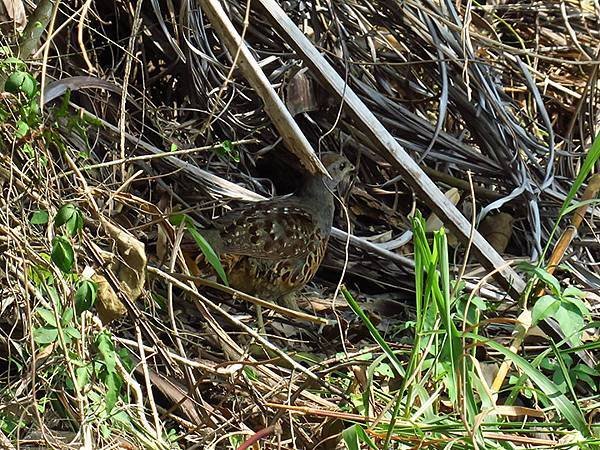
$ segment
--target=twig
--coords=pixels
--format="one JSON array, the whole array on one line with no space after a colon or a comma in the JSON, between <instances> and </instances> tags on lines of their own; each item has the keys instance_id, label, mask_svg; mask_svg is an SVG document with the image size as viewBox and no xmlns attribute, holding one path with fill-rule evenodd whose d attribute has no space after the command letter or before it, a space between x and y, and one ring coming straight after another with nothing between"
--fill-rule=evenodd
<instances>
[{"instance_id":1,"label":"twig","mask_svg":"<svg viewBox=\"0 0 600 450\"><path fill-rule=\"evenodd\" d=\"M173 276L155 267L149 266L147 270L152 273L175 285L186 292L199 301L224 317L255 339L267 348L277 354L295 369L307 376L311 380L325 387L335 394L341 395L345 395L343 391L332 385L326 382L314 373L303 366L290 357L283 351L254 330L233 316L228 313L221 307L204 296L200 294Z\"/></svg>"},{"instance_id":2,"label":"twig","mask_svg":"<svg viewBox=\"0 0 600 450\"><path fill-rule=\"evenodd\" d=\"M240 70L257 93L263 99L265 109L289 150L297 156L308 172L327 174L326 170L321 162L317 157L309 142L293 119L256 60L234 27L218 0L200 0L199 3L231 54L236 54L239 49L239 66Z\"/></svg>"},{"instance_id":3,"label":"twig","mask_svg":"<svg viewBox=\"0 0 600 450\"><path fill-rule=\"evenodd\" d=\"M314 323L322 326L331 324L331 320L314 316L309 314L284 307L275 303L263 300L245 293L204 278L190 275L186 275L174 272L169 272L170 275L179 279L193 282L197 285L205 286L230 294L234 300L240 300L272 310L282 315L299 320Z\"/></svg>"}]
</instances>

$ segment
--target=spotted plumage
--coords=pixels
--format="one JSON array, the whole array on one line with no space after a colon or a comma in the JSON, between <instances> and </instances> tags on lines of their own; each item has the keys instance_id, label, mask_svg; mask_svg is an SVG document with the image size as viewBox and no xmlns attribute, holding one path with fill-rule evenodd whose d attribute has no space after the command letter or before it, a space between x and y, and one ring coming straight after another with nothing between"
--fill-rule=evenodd
<instances>
[{"instance_id":1,"label":"spotted plumage","mask_svg":"<svg viewBox=\"0 0 600 450\"><path fill-rule=\"evenodd\" d=\"M230 212L216 220L211 229L202 230L202 234L219 255L231 286L244 292L269 300L276 300L300 289L312 279L323 259L331 229L334 211L333 188L353 170L353 166L345 157L331 153L327 153L321 158L332 179L322 175L308 177L296 194L250 204Z\"/></svg>"}]
</instances>

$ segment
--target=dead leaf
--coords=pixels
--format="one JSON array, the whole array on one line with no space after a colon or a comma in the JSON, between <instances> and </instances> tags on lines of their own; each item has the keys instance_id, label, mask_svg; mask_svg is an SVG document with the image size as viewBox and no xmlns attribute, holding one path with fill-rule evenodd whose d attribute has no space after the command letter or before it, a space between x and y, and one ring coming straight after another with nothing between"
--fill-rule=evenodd
<instances>
[{"instance_id":1,"label":"dead leaf","mask_svg":"<svg viewBox=\"0 0 600 450\"><path fill-rule=\"evenodd\" d=\"M359 392L365 392L368 387L368 382L366 370L366 366L354 365L351 368L355 378L355 381L360 390Z\"/></svg>"},{"instance_id":2,"label":"dead leaf","mask_svg":"<svg viewBox=\"0 0 600 450\"><path fill-rule=\"evenodd\" d=\"M479 362L482 376L486 382L487 386L491 386L498 372L499 368L499 364L495 362Z\"/></svg>"},{"instance_id":3,"label":"dead leaf","mask_svg":"<svg viewBox=\"0 0 600 450\"><path fill-rule=\"evenodd\" d=\"M144 244L138 240L127 231L114 225L106 219L101 219L107 233L115 240L118 256L110 263L109 268L117 277L120 282L121 287L131 301L135 301L141 294L145 283L145 275L147 260Z\"/></svg>"},{"instance_id":4,"label":"dead leaf","mask_svg":"<svg viewBox=\"0 0 600 450\"><path fill-rule=\"evenodd\" d=\"M430 233L439 230L443 225L443 223L435 213L431 213L426 221L426 232ZM452 205L457 205L460 200L460 194L457 188L451 188L443 194L454 204Z\"/></svg>"},{"instance_id":5,"label":"dead leaf","mask_svg":"<svg viewBox=\"0 0 600 450\"><path fill-rule=\"evenodd\" d=\"M510 214L502 212L493 216L486 216L479 227L479 232L490 244L498 253L503 253L505 250L511 238L512 234L514 219Z\"/></svg>"},{"instance_id":6,"label":"dead leaf","mask_svg":"<svg viewBox=\"0 0 600 450\"><path fill-rule=\"evenodd\" d=\"M7 15L9 19L15 23L15 28L20 32L24 30L27 20L25 9L22 0L2 0L3 5Z\"/></svg>"},{"instance_id":7,"label":"dead leaf","mask_svg":"<svg viewBox=\"0 0 600 450\"><path fill-rule=\"evenodd\" d=\"M167 256L168 244L168 235L164 228L163 224L159 223L157 226L156 254L156 256L160 262L164 262Z\"/></svg>"},{"instance_id":8,"label":"dead leaf","mask_svg":"<svg viewBox=\"0 0 600 450\"><path fill-rule=\"evenodd\" d=\"M431 233L440 229L443 225L443 223L435 213L431 213L427 219L425 224L426 232ZM461 198L460 193L458 189L454 187L446 191L444 195L455 205L457 205ZM458 241L455 235L447 231L447 236L448 244L452 247L457 247Z\"/></svg>"},{"instance_id":9,"label":"dead leaf","mask_svg":"<svg viewBox=\"0 0 600 450\"><path fill-rule=\"evenodd\" d=\"M319 106L315 93L315 88L312 79L307 75L306 70L303 69L298 72L290 79L286 88L286 105L291 115L294 116L298 114L317 110Z\"/></svg>"},{"instance_id":10,"label":"dead leaf","mask_svg":"<svg viewBox=\"0 0 600 450\"><path fill-rule=\"evenodd\" d=\"M110 284L105 277L99 274L95 274L92 279L98 285L97 296L96 309L103 324L106 325L114 320L124 316L127 311Z\"/></svg>"}]
</instances>

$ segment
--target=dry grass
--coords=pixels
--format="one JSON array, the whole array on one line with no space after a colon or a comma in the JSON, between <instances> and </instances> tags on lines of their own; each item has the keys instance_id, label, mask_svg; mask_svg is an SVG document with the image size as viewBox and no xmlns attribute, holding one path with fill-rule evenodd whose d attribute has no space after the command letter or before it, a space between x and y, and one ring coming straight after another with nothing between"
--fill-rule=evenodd
<instances>
[{"instance_id":1,"label":"dry grass","mask_svg":"<svg viewBox=\"0 0 600 450\"><path fill-rule=\"evenodd\" d=\"M447 347L438 341L413 347L413 331L447 334L472 331L507 346L523 305L508 299L473 258L466 260L465 289L443 296L459 328L430 323L415 306L414 253L409 213L427 209L351 117L303 69L303 64L254 3L245 24L246 3L227 2L224 7L315 150L341 150L359 168L355 181L335 219L336 227L355 236L346 249L343 233L334 234L323 269L299 301L312 318L285 311L266 310L267 335L257 334L250 298L191 281L197 275L180 250L186 230L169 219L183 211L201 226L237 203L293 191L301 166L285 149L259 98L235 66L195 1L159 2L162 10L153 9L150 2L60 2L54 19L46 14L52 42L44 35L25 65L3 57L0 61L0 81L18 70L48 84L1 95L0 116L0 446L116 448L240 448L245 438L260 439L269 448L334 448L353 440L368 441L350 425L358 422L379 448L443 447L453 442L460 448L497 447L508 440L514 448L552 447L582 435L593 449L594 427L586 437L569 406L557 407L518 359L498 398L483 387L504 355L497 348L462 346L465 356L481 362L462 370L472 378L475 401L461 387L456 393L441 372ZM290 16L382 123L443 190L458 189L458 207L469 219L474 214L484 236L512 261L537 260L566 227L556 219L598 131L600 12L595 2L445 2L333 1L324 3L286 2ZM569 404L591 423L597 403L598 372L575 357L565 345L548 355L549 337L531 337L519 351L532 366L566 389ZM555 276L564 284L587 292L588 321L598 318L598 241L591 207ZM344 268L345 282L368 319L359 320L341 296L332 298ZM445 266L454 279L464 261L464 246L455 246ZM595 357L597 330L591 328L580 343ZM461 315L467 299L478 303L477 320ZM558 383L568 373L578 373L574 385ZM13 44L9 26L2 35L2 45Z\"/></svg>"}]
</instances>

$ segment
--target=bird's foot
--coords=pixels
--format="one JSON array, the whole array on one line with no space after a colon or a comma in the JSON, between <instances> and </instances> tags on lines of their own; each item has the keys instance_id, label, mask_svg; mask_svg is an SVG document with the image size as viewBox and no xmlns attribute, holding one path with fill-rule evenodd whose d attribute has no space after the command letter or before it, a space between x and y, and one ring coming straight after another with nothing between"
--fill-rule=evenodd
<instances>
[{"instance_id":1,"label":"bird's foot","mask_svg":"<svg viewBox=\"0 0 600 450\"><path fill-rule=\"evenodd\" d=\"M290 293L281 297L278 302L280 305L292 310L299 311L300 309L297 303L297 294L295 293Z\"/></svg>"}]
</instances>

